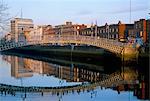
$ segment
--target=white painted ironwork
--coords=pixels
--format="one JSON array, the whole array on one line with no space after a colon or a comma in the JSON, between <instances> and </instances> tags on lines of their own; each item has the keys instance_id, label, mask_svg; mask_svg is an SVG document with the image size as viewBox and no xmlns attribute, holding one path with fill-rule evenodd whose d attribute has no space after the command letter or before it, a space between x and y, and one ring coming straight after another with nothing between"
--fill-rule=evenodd
<instances>
[{"instance_id":1,"label":"white painted ironwork","mask_svg":"<svg viewBox=\"0 0 150 101\"><path fill-rule=\"evenodd\" d=\"M7 42L4 44L0 44L0 51L3 51L15 48L31 45L35 45L39 44L43 45L44 44L57 44L55 43L60 44L72 44L70 43L78 44L82 44L94 46L106 49L107 50L114 53L120 54L123 48L123 47L122 43L117 41L118 40L113 40L105 38L97 38L89 36L59 36L59 40L58 41L58 36L48 36L47 34L43 40L37 41L28 41L12 42Z\"/></svg>"}]
</instances>

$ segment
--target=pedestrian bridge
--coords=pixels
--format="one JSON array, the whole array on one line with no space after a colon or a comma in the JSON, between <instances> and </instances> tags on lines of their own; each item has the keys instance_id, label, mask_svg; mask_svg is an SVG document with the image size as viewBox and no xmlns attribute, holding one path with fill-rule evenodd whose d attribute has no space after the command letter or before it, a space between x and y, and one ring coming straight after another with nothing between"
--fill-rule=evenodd
<instances>
[{"instance_id":1,"label":"pedestrian bridge","mask_svg":"<svg viewBox=\"0 0 150 101\"><path fill-rule=\"evenodd\" d=\"M6 42L4 43L6 44L0 44L0 51L4 51L7 50L21 47L25 46L34 45L38 45L55 44L82 44L94 46L102 48L109 51L113 53L120 54L125 54L123 55L128 54L135 55L137 52L135 48L130 47L129 48L127 44L119 42L116 40L104 38L95 37L87 36L82 36L78 35L80 36L46 36L41 40L29 40L31 41L24 40L17 42L12 41Z\"/></svg>"}]
</instances>

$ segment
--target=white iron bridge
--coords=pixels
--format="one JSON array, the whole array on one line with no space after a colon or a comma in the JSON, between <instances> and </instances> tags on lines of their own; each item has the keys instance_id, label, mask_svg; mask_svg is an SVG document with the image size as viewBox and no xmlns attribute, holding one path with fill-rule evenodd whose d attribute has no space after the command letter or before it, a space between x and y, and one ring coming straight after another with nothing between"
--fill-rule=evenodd
<instances>
[{"instance_id":1,"label":"white iron bridge","mask_svg":"<svg viewBox=\"0 0 150 101\"><path fill-rule=\"evenodd\" d=\"M95 37L87 36L80 36L82 35L76 36L52 36L46 35L48 36L43 36L45 37L41 40L37 40L31 41L24 40L16 42L12 41L7 42L4 44L0 44L0 51L5 51L11 49L27 46L33 45L37 45L54 44L83 44L93 46L99 47L109 51L113 53L120 54L129 54L133 55L137 53L136 49L128 46L127 44L119 42L116 40L104 38Z\"/></svg>"}]
</instances>

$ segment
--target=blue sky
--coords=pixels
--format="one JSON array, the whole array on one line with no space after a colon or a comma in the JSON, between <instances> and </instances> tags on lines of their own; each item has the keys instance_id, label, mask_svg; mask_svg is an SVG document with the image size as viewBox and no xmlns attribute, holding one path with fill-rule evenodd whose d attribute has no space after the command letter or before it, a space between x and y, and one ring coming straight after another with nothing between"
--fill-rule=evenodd
<instances>
[{"instance_id":1,"label":"blue sky","mask_svg":"<svg viewBox=\"0 0 150 101\"><path fill-rule=\"evenodd\" d=\"M81 23L89 24L93 23L97 20L98 25L102 25L106 23L106 22L110 24L112 23L116 23L120 20L125 23L129 23L129 18L130 13L129 12L129 8L130 0L3 0L7 5L8 3L10 16L16 17L20 17L21 13L21 9L22 9L24 18L29 18L33 19L34 23L37 24L50 24L55 25L62 24L66 21L71 21L74 23L82 24ZM141 18L148 18L148 12L150 12L150 1L148 0L131 0L132 6L131 5L132 11L132 17L131 21L137 20Z\"/></svg>"}]
</instances>

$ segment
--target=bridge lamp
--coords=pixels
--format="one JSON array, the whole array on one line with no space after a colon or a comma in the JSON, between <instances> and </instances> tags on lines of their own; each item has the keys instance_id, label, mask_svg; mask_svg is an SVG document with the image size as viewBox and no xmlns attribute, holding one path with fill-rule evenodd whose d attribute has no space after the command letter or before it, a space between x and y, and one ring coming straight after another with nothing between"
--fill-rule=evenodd
<instances>
[{"instance_id":1,"label":"bridge lamp","mask_svg":"<svg viewBox=\"0 0 150 101\"><path fill-rule=\"evenodd\" d=\"M109 40L109 25L106 26L106 30L107 32L106 33L108 34L107 37Z\"/></svg>"},{"instance_id":2,"label":"bridge lamp","mask_svg":"<svg viewBox=\"0 0 150 101\"><path fill-rule=\"evenodd\" d=\"M78 25L77 27L77 37L79 35L79 31L80 27Z\"/></svg>"}]
</instances>

